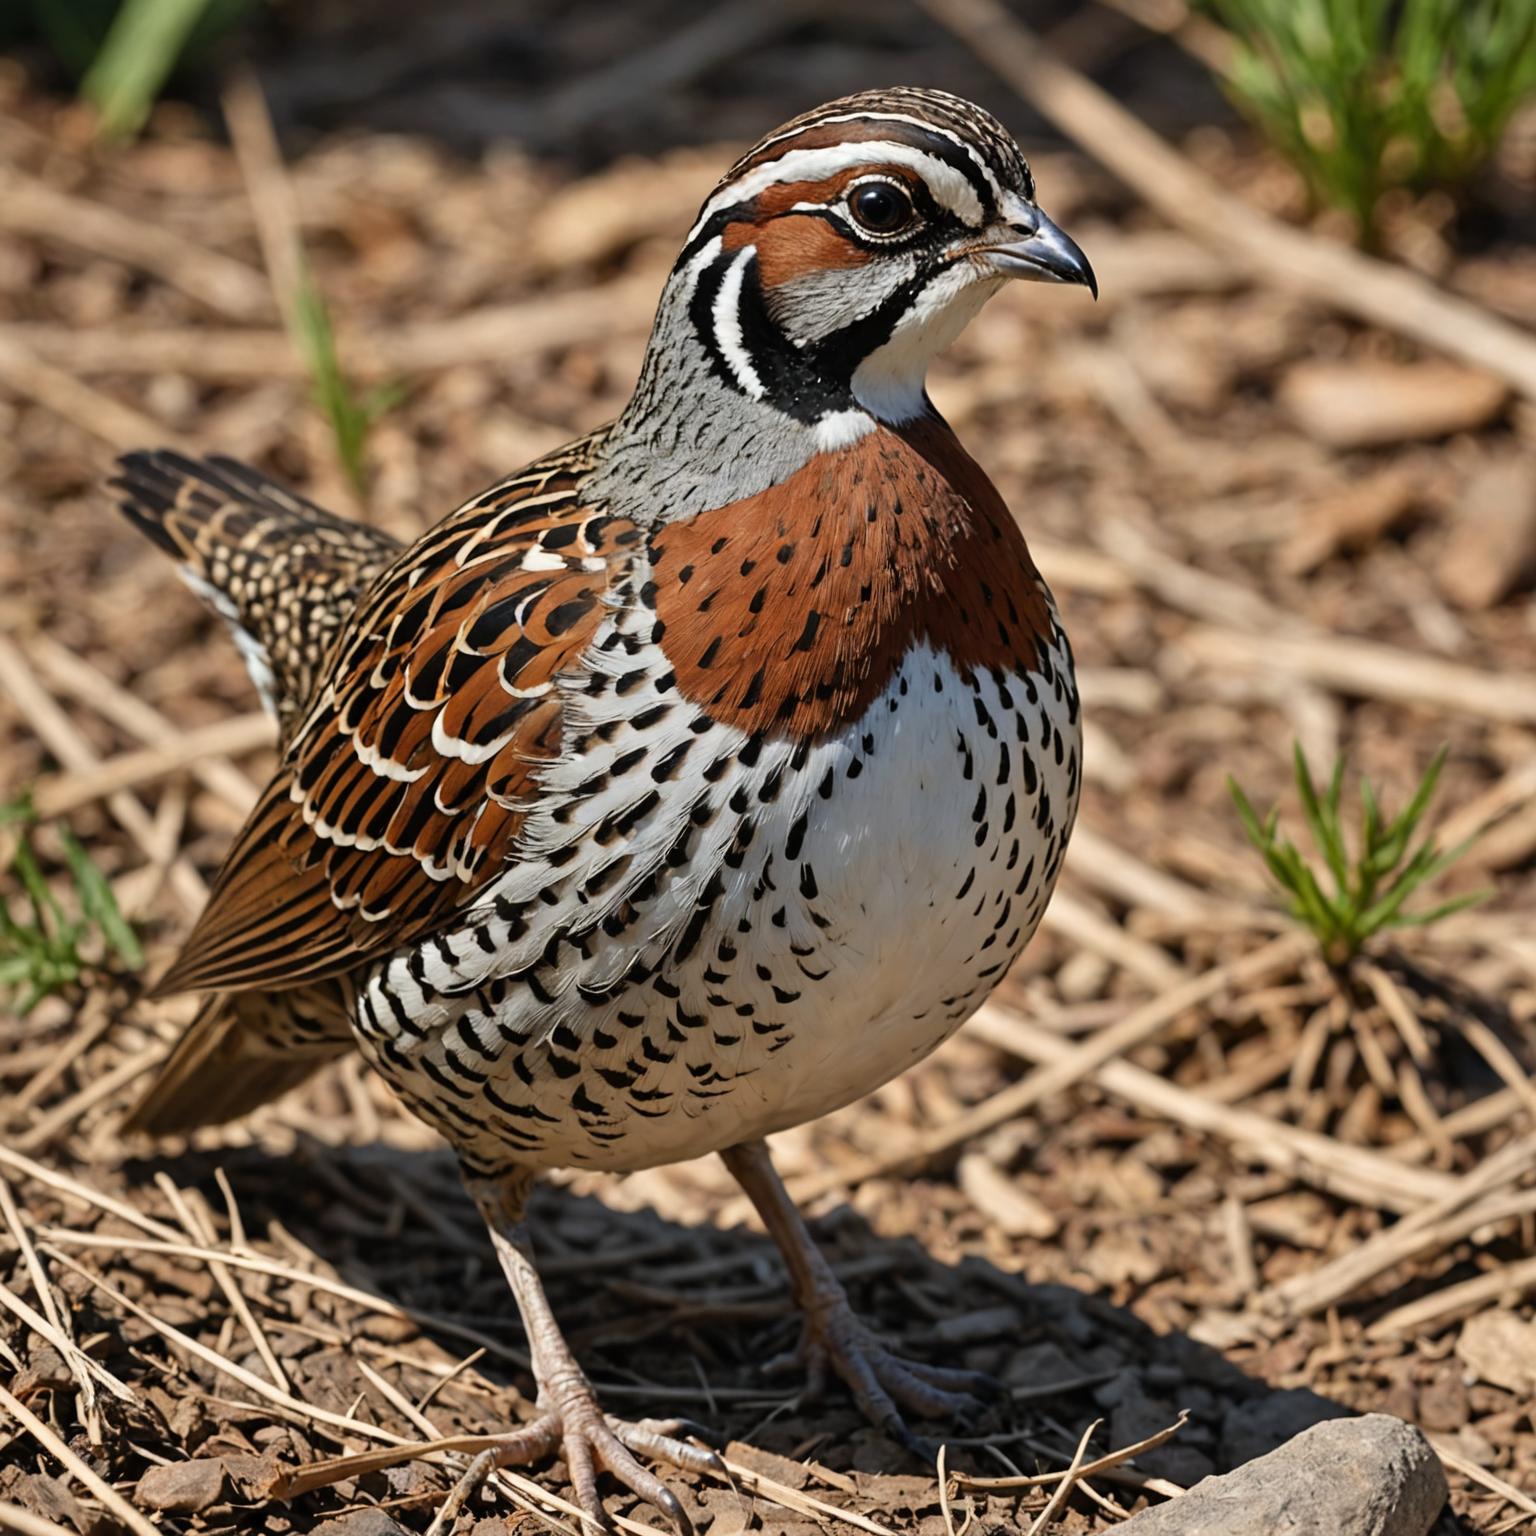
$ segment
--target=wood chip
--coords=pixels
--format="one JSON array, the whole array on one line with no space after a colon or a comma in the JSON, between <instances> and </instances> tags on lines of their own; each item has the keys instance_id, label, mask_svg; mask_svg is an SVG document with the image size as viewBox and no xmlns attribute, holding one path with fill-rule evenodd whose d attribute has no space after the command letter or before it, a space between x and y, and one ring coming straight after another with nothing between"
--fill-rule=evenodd
<instances>
[{"instance_id":1,"label":"wood chip","mask_svg":"<svg viewBox=\"0 0 1536 1536\"><path fill-rule=\"evenodd\" d=\"M1517 1393L1526 1400L1536 1393L1536 1324L1507 1309L1499 1308L1480 1313L1468 1319L1456 1343L1456 1354L1475 1378Z\"/></svg>"},{"instance_id":2,"label":"wood chip","mask_svg":"<svg viewBox=\"0 0 1536 1536\"><path fill-rule=\"evenodd\" d=\"M1491 461L1470 476L1458 497L1449 542L1436 567L1436 581L1447 599L1460 608L1477 611L1494 607L1536 575L1536 466L1526 456L1510 456Z\"/></svg>"},{"instance_id":3,"label":"wood chip","mask_svg":"<svg viewBox=\"0 0 1536 1536\"><path fill-rule=\"evenodd\" d=\"M1057 1219L1043 1203L1007 1176L983 1153L970 1153L960 1159L957 1170L960 1187L979 1213L992 1222L1007 1236L1043 1239L1053 1236L1060 1228Z\"/></svg>"},{"instance_id":4,"label":"wood chip","mask_svg":"<svg viewBox=\"0 0 1536 1536\"><path fill-rule=\"evenodd\" d=\"M1327 447L1343 450L1438 438L1488 425L1504 407L1510 391L1506 383L1488 374L1444 362L1423 362L1410 365L1360 361L1308 361L1294 365L1283 375L1278 392L1279 402L1306 434Z\"/></svg>"},{"instance_id":5,"label":"wood chip","mask_svg":"<svg viewBox=\"0 0 1536 1536\"><path fill-rule=\"evenodd\" d=\"M1397 464L1353 482L1311 504L1295 534L1275 553L1276 568L1290 575L1306 575L1340 551L1355 552L1366 548L1401 523L1419 497L1422 477L1408 466Z\"/></svg>"}]
</instances>

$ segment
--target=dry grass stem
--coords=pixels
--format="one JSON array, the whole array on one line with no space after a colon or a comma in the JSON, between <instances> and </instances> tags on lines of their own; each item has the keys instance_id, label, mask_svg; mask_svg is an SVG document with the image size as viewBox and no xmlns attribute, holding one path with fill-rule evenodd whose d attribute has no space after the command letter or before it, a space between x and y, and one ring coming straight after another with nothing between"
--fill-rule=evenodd
<instances>
[{"instance_id":1,"label":"dry grass stem","mask_svg":"<svg viewBox=\"0 0 1536 1536\"><path fill-rule=\"evenodd\" d=\"M66 1444L50 1426L35 1415L4 1387L0 1384L0 1409L26 1430L48 1454L60 1464L68 1476L90 1492L108 1512L137 1536L160 1536L158 1529L104 1480Z\"/></svg>"}]
</instances>

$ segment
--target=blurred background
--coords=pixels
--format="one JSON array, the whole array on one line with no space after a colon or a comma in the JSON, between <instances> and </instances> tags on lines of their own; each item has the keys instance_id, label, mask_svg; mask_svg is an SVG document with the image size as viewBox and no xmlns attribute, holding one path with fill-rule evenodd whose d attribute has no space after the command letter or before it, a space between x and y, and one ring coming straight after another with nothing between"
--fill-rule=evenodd
<instances>
[{"instance_id":1,"label":"blurred background","mask_svg":"<svg viewBox=\"0 0 1536 1536\"><path fill-rule=\"evenodd\" d=\"M207 1245L243 1240L211 1170L228 1169L261 1254L404 1302L416 1324L269 1274L244 1278L292 1392L415 1436L422 1427L355 1367L357 1351L412 1401L469 1350L420 1319L448 1316L505 1352L517 1333L450 1165L355 1062L164 1168L127 1154L114 1126L190 1007L137 995L176 946L272 760L268 728L231 644L102 490L115 452L158 442L241 457L328 506L410 538L480 487L622 408L640 360L656 295L699 202L747 143L820 100L885 83L938 85L981 102L1019 135L1047 208L1094 260L1102 300L1025 284L1001 295L934 372L932 396L1009 500L1060 603L1080 661L1088 731L1085 802L1060 895L996 1002L941 1055L862 1105L781 1138L780 1160L885 1331L1010 1380L1017 1457L1061 1464L1091 1418L1122 1446L1194 1409L1190 1424L1102 1497L1128 1506L1231 1466L1340 1406L1396 1412L1431 1432L1453 1481L1452 1531L1515 1531L1536 1518L1535 1144L1536 932L1536 0L978 0L821 4L446 0L8 0L0 9L0 1038L2 1270L28 1295L32 1231L215 1350L248 1357ZM755 1363L789 1337L765 1249L716 1232L744 1217L713 1164L572 1186L541 1212L594 1373L688 1405L706 1361L716 1417L772 1455L860 1469L861 1484L815 1483L818 1496L908 1530L944 1532L935 1490L845 1412L767 1415ZM217 1407L230 1382L51 1257L48 1282L90 1302L100 1355L165 1409L150 1429L89 1415L36 1370L37 1338L0 1313L0 1345L125 1489L163 1459L224 1457L215 1494L173 1519L277 1529L248 1460L323 1454L281 1415ZM374 1502L423 1531L446 1483L429 1469L310 1495L298 1527ZM518 1376L494 1351L437 1399L444 1424L505 1423ZM47 1502L22 1437L0 1453L0 1495L88 1536L89 1514ZM193 1235L203 1261L98 1249L138 1229L107 1201ZM1045 1495L992 1494L994 1528L1030 1530ZM1080 1496L1051 1529L1108 1530L1115 1511ZM691 1508L730 1529L722 1490L698 1488ZM171 1388L205 1394L203 1419L174 1419ZM643 1286L629 1272L634 1251L662 1255ZM775 1503L766 1530L811 1518ZM186 1183L189 1217L154 1178Z\"/></svg>"}]
</instances>

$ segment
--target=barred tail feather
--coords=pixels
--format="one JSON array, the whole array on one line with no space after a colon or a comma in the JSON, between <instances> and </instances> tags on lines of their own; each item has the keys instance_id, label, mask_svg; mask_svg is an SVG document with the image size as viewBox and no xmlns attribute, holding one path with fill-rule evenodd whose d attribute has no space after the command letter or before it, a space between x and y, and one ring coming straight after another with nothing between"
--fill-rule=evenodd
<instances>
[{"instance_id":1,"label":"barred tail feather","mask_svg":"<svg viewBox=\"0 0 1536 1536\"><path fill-rule=\"evenodd\" d=\"M111 483L124 514L155 545L176 560L185 581L228 624L265 704L289 730L302 712L332 641L363 593L400 552L398 544L384 534L336 516L239 462L220 456L197 459L172 450L148 450L123 455Z\"/></svg>"},{"instance_id":2,"label":"barred tail feather","mask_svg":"<svg viewBox=\"0 0 1536 1536\"><path fill-rule=\"evenodd\" d=\"M197 1128L225 1123L276 1099L302 1083L326 1063L346 1053L354 1043L340 990L331 986L269 994L214 995L207 998L161 1068L153 1084L126 1119L121 1130L158 1137L185 1134Z\"/></svg>"}]
</instances>

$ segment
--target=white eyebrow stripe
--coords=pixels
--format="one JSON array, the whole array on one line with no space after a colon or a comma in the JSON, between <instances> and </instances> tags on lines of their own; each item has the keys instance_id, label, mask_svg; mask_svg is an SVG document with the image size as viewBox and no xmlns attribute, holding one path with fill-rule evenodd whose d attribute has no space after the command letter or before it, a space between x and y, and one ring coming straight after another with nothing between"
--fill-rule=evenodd
<instances>
[{"instance_id":1,"label":"white eyebrow stripe","mask_svg":"<svg viewBox=\"0 0 1536 1536\"><path fill-rule=\"evenodd\" d=\"M753 198L774 184L819 180L859 165L894 164L919 172L933 197L973 228L980 226L985 215L974 187L965 175L938 157L904 144L886 141L862 141L786 152L783 156L756 167L730 183L706 203L687 240L690 244L713 216L722 209Z\"/></svg>"},{"instance_id":2,"label":"white eyebrow stripe","mask_svg":"<svg viewBox=\"0 0 1536 1536\"><path fill-rule=\"evenodd\" d=\"M744 393L755 399L761 399L765 391L743 339L740 314L740 297L747 264L756 257L755 247L749 245L743 248L731 261L724 274L712 306L712 315L716 344Z\"/></svg>"},{"instance_id":3,"label":"white eyebrow stripe","mask_svg":"<svg viewBox=\"0 0 1536 1536\"><path fill-rule=\"evenodd\" d=\"M818 118L811 124L803 124L789 132L777 134L758 145L759 151L824 125L859 121L878 122L898 122L917 127L923 131L943 138L961 148L983 176L995 198L1001 200L1003 189L986 160L971 142L958 132L917 116L898 112L862 110Z\"/></svg>"}]
</instances>

